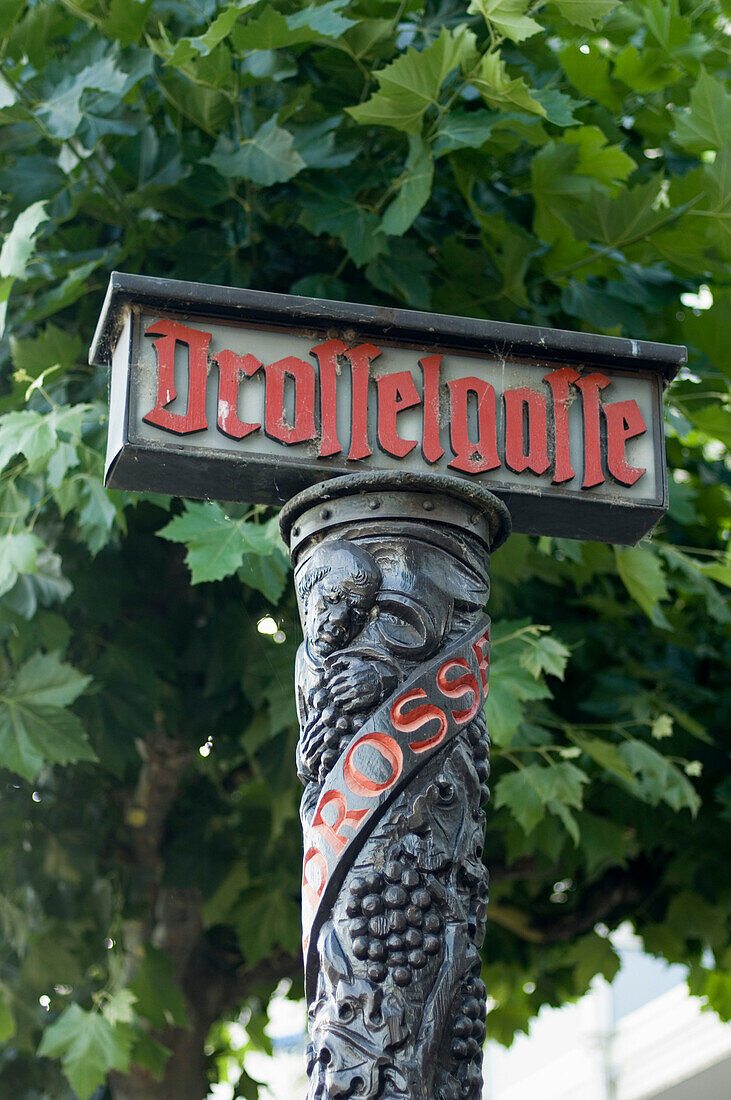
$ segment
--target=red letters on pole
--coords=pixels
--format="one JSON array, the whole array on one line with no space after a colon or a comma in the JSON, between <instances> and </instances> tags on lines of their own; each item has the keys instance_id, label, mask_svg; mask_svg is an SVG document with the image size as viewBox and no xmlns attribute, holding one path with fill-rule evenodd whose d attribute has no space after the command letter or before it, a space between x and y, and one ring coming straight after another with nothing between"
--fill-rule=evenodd
<instances>
[{"instance_id":1,"label":"red letters on pole","mask_svg":"<svg viewBox=\"0 0 731 1100\"><path fill-rule=\"evenodd\" d=\"M311 353L317 358L319 366L320 388L320 445L317 457L328 457L342 452L337 433L337 391L338 357L347 351L347 346L341 340L333 339L312 348Z\"/></svg>"},{"instance_id":2,"label":"red letters on pole","mask_svg":"<svg viewBox=\"0 0 731 1100\"><path fill-rule=\"evenodd\" d=\"M456 658L444 663L440 668L437 674L437 685L442 694L448 699L457 699L472 693L472 701L467 708L459 710L452 710L452 716L455 722L460 725L470 720L477 713L481 700L481 693L479 685L466 660L462 658ZM467 669L464 675L449 680L446 675L456 668Z\"/></svg>"},{"instance_id":3,"label":"red letters on pole","mask_svg":"<svg viewBox=\"0 0 731 1100\"><path fill-rule=\"evenodd\" d=\"M374 732L365 735L354 742L346 755L343 768L345 781L353 793L366 797L374 796L392 787L398 779L403 769L403 754L401 748L393 738L384 733ZM367 746L374 747L391 768L391 774L386 781L376 781L359 770L353 760L356 750Z\"/></svg>"},{"instance_id":4,"label":"red letters on pole","mask_svg":"<svg viewBox=\"0 0 731 1100\"><path fill-rule=\"evenodd\" d=\"M475 476L500 468L502 460L512 472L542 475L551 468L553 486L573 481L578 456L572 456L570 419L582 417L583 451L582 490L602 485L606 474L623 486L632 487L646 472L646 468L630 465L625 454L628 442L648 431L644 416L635 399L603 403L601 394L612 382L604 373L584 374L567 366L546 373L541 380L550 388L552 421L549 426L547 394L528 386L505 388L502 394L505 424L498 435L497 392L489 382L474 375L441 379L446 366L442 352L417 359L421 369L421 392L410 370L384 373L373 379L370 366L383 352L371 343L351 347L335 337L310 348L318 366L292 355L266 365L264 431L271 438L287 446L317 440L317 457L325 459L344 454L341 439L349 426L348 464L371 457L369 437L369 396L372 389L377 391L376 431L380 448L400 460L409 455L420 440L424 462L434 465L444 456L441 419L444 388L449 398L450 469ZM148 327L144 335L153 337L157 361L157 404L141 419L158 428L180 435L207 430L206 395L211 333L162 318ZM239 418L241 386L263 367L258 357L223 349L210 359L218 368L217 428L230 438L240 442L262 426ZM184 414L168 409L178 397L175 381L175 355L187 350L187 405ZM405 438L398 430L398 414L422 404L419 438ZM339 361L350 365L350 424L338 423L338 386L348 387L348 378L341 379ZM292 388L292 423L284 406ZM573 393L582 398L571 413ZM319 397L319 427L314 413Z\"/></svg>"},{"instance_id":5,"label":"red letters on pole","mask_svg":"<svg viewBox=\"0 0 731 1100\"><path fill-rule=\"evenodd\" d=\"M313 821L313 826L322 836L336 854L343 850L347 846L349 838L342 835L340 831L342 826L348 825L355 829L358 824L368 813L368 809L348 811L345 796L339 790L332 790L325 793L318 806ZM336 807L334 823L330 823L325 820L323 811L333 803Z\"/></svg>"},{"instance_id":6,"label":"red letters on pole","mask_svg":"<svg viewBox=\"0 0 731 1100\"><path fill-rule=\"evenodd\" d=\"M233 439L240 440L260 427L260 423L247 423L240 420L238 414L239 385L242 374L248 377L253 376L262 366L261 362L250 354L240 356L229 350L223 350L213 358L219 367L219 378L217 424L220 431Z\"/></svg>"},{"instance_id":7,"label":"red letters on pole","mask_svg":"<svg viewBox=\"0 0 731 1100\"><path fill-rule=\"evenodd\" d=\"M381 355L381 350L373 345L364 344L344 352L351 365L352 404L351 415L351 441L348 460L352 461L370 456L372 452L368 440L368 395L370 375L370 363Z\"/></svg>"},{"instance_id":8,"label":"red letters on pole","mask_svg":"<svg viewBox=\"0 0 731 1100\"><path fill-rule=\"evenodd\" d=\"M377 378L378 396L378 439L382 449L399 458L403 458L412 451L417 444L418 440L404 440L398 435L397 418L399 412L422 403L411 373L406 370L392 374L382 375Z\"/></svg>"},{"instance_id":9,"label":"red letters on pole","mask_svg":"<svg viewBox=\"0 0 731 1100\"><path fill-rule=\"evenodd\" d=\"M303 862L302 888L311 908L316 910L319 899L324 891L328 876L327 862L323 852L312 846L305 855ZM309 879L308 872L311 865L321 872L319 882L316 889Z\"/></svg>"},{"instance_id":10,"label":"red letters on pole","mask_svg":"<svg viewBox=\"0 0 731 1100\"><path fill-rule=\"evenodd\" d=\"M309 440L315 437L314 407L315 403L315 374L313 365L297 357L291 356L265 366L266 390L265 432L269 436L287 445ZM284 418L284 379L288 376L294 380L295 388L295 406L293 425L287 424Z\"/></svg>"},{"instance_id":11,"label":"red letters on pole","mask_svg":"<svg viewBox=\"0 0 731 1100\"><path fill-rule=\"evenodd\" d=\"M607 422L607 464L610 474L618 481L630 487L646 472L646 468L633 467L626 462L625 451L627 440L643 434L647 429L644 419L636 401L629 400L605 405L604 412Z\"/></svg>"},{"instance_id":12,"label":"red letters on pole","mask_svg":"<svg viewBox=\"0 0 731 1100\"><path fill-rule=\"evenodd\" d=\"M440 440L440 375L441 355L431 355L423 358L419 361L423 372L423 417L422 452L426 461L433 465L444 453Z\"/></svg>"},{"instance_id":13,"label":"red letters on pole","mask_svg":"<svg viewBox=\"0 0 731 1100\"><path fill-rule=\"evenodd\" d=\"M416 731L436 719L439 723L436 731L422 741L409 742L409 748L415 753L419 754L441 743L448 730L448 723L444 711L432 704L423 704L415 707L405 714L403 708L408 704L418 699L428 698L426 692L422 689L412 689L399 697L392 706L390 713L390 719L393 726L399 732L411 733Z\"/></svg>"},{"instance_id":14,"label":"red letters on pole","mask_svg":"<svg viewBox=\"0 0 731 1100\"><path fill-rule=\"evenodd\" d=\"M599 391L610 384L610 379L599 373L595 373L576 381L577 387L581 390L583 402L584 424L584 477L581 489L591 488L604 482L601 457L600 414Z\"/></svg>"},{"instance_id":15,"label":"red letters on pole","mask_svg":"<svg viewBox=\"0 0 731 1100\"><path fill-rule=\"evenodd\" d=\"M162 339L156 340L153 345L157 354L158 376L157 400L155 407L142 418L146 422L176 434L184 434L205 430L207 426L206 409L207 355L211 334L203 331L188 327L178 322L163 319L156 322L146 330L145 335L161 335ZM177 342L188 347L188 397L186 414L180 414L167 411L166 406L175 400L178 394L175 385L175 350Z\"/></svg>"},{"instance_id":16,"label":"red letters on pole","mask_svg":"<svg viewBox=\"0 0 731 1100\"><path fill-rule=\"evenodd\" d=\"M486 631L472 646L475 655L477 659L484 695L487 696L489 685L488 681L489 671L489 657L485 650L489 645L489 631Z\"/></svg>"},{"instance_id":17,"label":"red letters on pole","mask_svg":"<svg viewBox=\"0 0 731 1100\"><path fill-rule=\"evenodd\" d=\"M569 408L570 384L578 381L580 375L573 369L565 367L547 374L543 380L551 387L553 402L554 436L554 469L553 484L559 484L574 478L574 471L571 463L569 429Z\"/></svg>"},{"instance_id":18,"label":"red letters on pole","mask_svg":"<svg viewBox=\"0 0 731 1100\"><path fill-rule=\"evenodd\" d=\"M484 380L471 376L448 381L451 411L450 420L450 441L455 457L448 465L452 468L474 474L494 469L501 465L497 452L496 409L496 396L494 388ZM477 397L477 441L470 440L468 422L468 396L471 392Z\"/></svg>"},{"instance_id":19,"label":"red letters on pole","mask_svg":"<svg viewBox=\"0 0 731 1100\"><path fill-rule=\"evenodd\" d=\"M544 395L527 387L522 387L505 391L504 396L506 424L505 431L505 457L506 465L515 472L522 472L527 469L536 474L542 474L549 468L547 426L547 409ZM527 422L528 449L526 454L525 447L525 418Z\"/></svg>"}]
</instances>

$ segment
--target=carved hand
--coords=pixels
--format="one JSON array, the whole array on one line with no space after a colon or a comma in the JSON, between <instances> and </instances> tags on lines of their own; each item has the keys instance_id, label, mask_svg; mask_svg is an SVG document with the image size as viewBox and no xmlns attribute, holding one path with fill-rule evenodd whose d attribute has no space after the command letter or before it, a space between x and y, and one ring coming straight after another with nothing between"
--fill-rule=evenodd
<instances>
[{"instance_id":1,"label":"carved hand","mask_svg":"<svg viewBox=\"0 0 731 1100\"><path fill-rule=\"evenodd\" d=\"M333 662L334 675L329 679L327 687L331 705L347 711L363 710L379 702L383 693L383 685L378 671L369 663L361 658L353 656L341 656Z\"/></svg>"}]
</instances>

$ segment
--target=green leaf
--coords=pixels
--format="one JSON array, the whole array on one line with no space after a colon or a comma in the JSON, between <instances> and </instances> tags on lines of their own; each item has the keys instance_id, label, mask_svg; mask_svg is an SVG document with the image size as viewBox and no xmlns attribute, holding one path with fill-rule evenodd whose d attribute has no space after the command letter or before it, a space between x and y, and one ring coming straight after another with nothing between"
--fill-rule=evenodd
<instances>
[{"instance_id":1,"label":"green leaf","mask_svg":"<svg viewBox=\"0 0 731 1100\"><path fill-rule=\"evenodd\" d=\"M127 46L137 43L142 35L153 0L111 0L103 26L104 33L110 38L118 40L122 46Z\"/></svg>"},{"instance_id":2,"label":"green leaf","mask_svg":"<svg viewBox=\"0 0 731 1100\"><path fill-rule=\"evenodd\" d=\"M610 189L618 190L619 186L636 168L634 160L617 145L609 145L604 133L596 126L582 126L566 133L561 140L562 144L578 147L578 157L575 170L581 175L590 177Z\"/></svg>"},{"instance_id":3,"label":"green leaf","mask_svg":"<svg viewBox=\"0 0 731 1100\"><path fill-rule=\"evenodd\" d=\"M430 305L430 294L429 275L434 265L432 260L424 248L411 239L401 238L393 238L388 243L388 251L379 253L369 264L365 273L370 283L392 297L402 300L409 306L419 309L428 309Z\"/></svg>"},{"instance_id":4,"label":"green leaf","mask_svg":"<svg viewBox=\"0 0 731 1100\"><path fill-rule=\"evenodd\" d=\"M526 14L528 8L533 7L531 0L471 0L467 12L483 15L487 23L494 25L503 34L515 42L519 42L543 30L540 24Z\"/></svg>"},{"instance_id":5,"label":"green leaf","mask_svg":"<svg viewBox=\"0 0 731 1100\"><path fill-rule=\"evenodd\" d=\"M52 137L63 140L71 138L79 128L83 118L82 98L87 91L94 90L110 95L121 96L126 89L128 81L127 74L119 68L115 51L111 50L106 56L83 68L80 72L67 75L57 86L54 92L38 107L37 115L45 125Z\"/></svg>"},{"instance_id":6,"label":"green leaf","mask_svg":"<svg viewBox=\"0 0 731 1100\"><path fill-rule=\"evenodd\" d=\"M583 811L577 815L581 849L586 861L587 871L591 875L608 866L625 866L630 852L631 844L627 827L608 818Z\"/></svg>"},{"instance_id":7,"label":"green leaf","mask_svg":"<svg viewBox=\"0 0 731 1100\"><path fill-rule=\"evenodd\" d=\"M291 15L284 15L271 7L266 7L256 19L238 28L234 39L236 47L241 51L270 50L332 38L338 38L352 27L356 26L356 21L340 14L340 9L344 7L348 0L332 0L318 6L310 5Z\"/></svg>"},{"instance_id":8,"label":"green leaf","mask_svg":"<svg viewBox=\"0 0 731 1100\"><path fill-rule=\"evenodd\" d=\"M341 126L342 117L327 118L315 123L294 126L290 129L294 138L296 148L308 168L337 168L347 166L355 159L358 151L354 148L337 148L335 131Z\"/></svg>"},{"instance_id":9,"label":"green leaf","mask_svg":"<svg viewBox=\"0 0 731 1100\"><path fill-rule=\"evenodd\" d=\"M19 670L14 681L12 696L16 701L25 699L36 704L52 707L65 707L73 703L91 682L91 677L81 674L69 664L60 661L56 654L42 654L38 653L29 659Z\"/></svg>"},{"instance_id":10,"label":"green leaf","mask_svg":"<svg viewBox=\"0 0 731 1100\"><path fill-rule=\"evenodd\" d=\"M710 219L705 234L711 247L717 248L725 260L731 260L731 146L727 144L717 154L712 165L705 165L702 173L703 201L694 204L691 216ZM727 360L725 373L731 373Z\"/></svg>"},{"instance_id":11,"label":"green leaf","mask_svg":"<svg viewBox=\"0 0 731 1100\"><path fill-rule=\"evenodd\" d=\"M377 215L360 203L353 192L343 180L337 178L320 184L315 192L305 193L302 197L303 210L298 223L317 235L325 233L340 240L356 266L361 267L387 249L387 237L378 231L381 222Z\"/></svg>"},{"instance_id":12,"label":"green leaf","mask_svg":"<svg viewBox=\"0 0 731 1100\"><path fill-rule=\"evenodd\" d=\"M11 291L15 281L15 277L0 278L0 339L3 335L5 330L5 326L7 311L7 307Z\"/></svg>"},{"instance_id":13,"label":"green leaf","mask_svg":"<svg viewBox=\"0 0 731 1100\"><path fill-rule=\"evenodd\" d=\"M20 575L37 572L37 557L44 544L37 536L27 531L22 532L5 534L0 539L0 595L9 591L15 584Z\"/></svg>"},{"instance_id":14,"label":"green leaf","mask_svg":"<svg viewBox=\"0 0 731 1100\"><path fill-rule=\"evenodd\" d=\"M643 547L615 547L615 560L620 577L630 595L655 625L670 628L659 608L659 602L668 598L668 591L664 569L661 560L651 549Z\"/></svg>"},{"instance_id":15,"label":"green leaf","mask_svg":"<svg viewBox=\"0 0 731 1100\"><path fill-rule=\"evenodd\" d=\"M15 1021L11 1010L7 993L4 989L0 988L0 1042L6 1043L15 1033L16 1029Z\"/></svg>"},{"instance_id":16,"label":"green leaf","mask_svg":"<svg viewBox=\"0 0 731 1100\"><path fill-rule=\"evenodd\" d=\"M271 118L258 129L252 138L246 139L238 146L225 137L220 137L212 155L203 159L202 163L209 164L228 179L242 177L262 186L269 186L289 180L305 167L305 162L295 148L294 138L290 132L278 126L275 118Z\"/></svg>"},{"instance_id":17,"label":"green leaf","mask_svg":"<svg viewBox=\"0 0 731 1100\"><path fill-rule=\"evenodd\" d=\"M500 778L495 787L494 804L496 808L506 806L526 833L530 833L541 820L547 808L562 817L558 807L581 809L583 802L583 786L590 781L585 773L571 763L563 762L547 766L532 764L519 768Z\"/></svg>"},{"instance_id":18,"label":"green leaf","mask_svg":"<svg viewBox=\"0 0 731 1100\"><path fill-rule=\"evenodd\" d=\"M566 666L571 655L570 650L561 642L550 634L545 634L535 639L530 639L530 644L521 657L521 663L537 680L544 671L563 680Z\"/></svg>"},{"instance_id":19,"label":"green leaf","mask_svg":"<svg viewBox=\"0 0 731 1100\"><path fill-rule=\"evenodd\" d=\"M159 83L167 99L181 114L207 133L216 136L224 128L232 113L232 105L230 99L219 90L195 84L175 74L170 74L167 79L160 78Z\"/></svg>"},{"instance_id":20,"label":"green leaf","mask_svg":"<svg viewBox=\"0 0 731 1100\"><path fill-rule=\"evenodd\" d=\"M0 469L4 468L15 454L23 454L28 461L30 473L35 473L41 471L54 448L56 443L56 436L52 420L48 417L30 410L5 413L0 419Z\"/></svg>"},{"instance_id":21,"label":"green leaf","mask_svg":"<svg viewBox=\"0 0 731 1100\"><path fill-rule=\"evenodd\" d=\"M49 218L45 202L36 202L23 211L16 219L10 232L6 238L0 251L0 277L4 279L10 277L25 279L28 265L35 247L35 237L40 227Z\"/></svg>"},{"instance_id":22,"label":"green leaf","mask_svg":"<svg viewBox=\"0 0 731 1100\"><path fill-rule=\"evenodd\" d=\"M160 1082L164 1079L166 1065L172 1054L171 1050L155 1039L140 1027L135 1027L133 1031L134 1037L130 1055L130 1063L147 1069L156 1081Z\"/></svg>"},{"instance_id":23,"label":"green leaf","mask_svg":"<svg viewBox=\"0 0 731 1100\"><path fill-rule=\"evenodd\" d=\"M87 1100L98 1086L104 1083L110 1070L116 1070L124 1074L129 1068L131 1037L125 1030L113 1027L100 1013L84 1011L79 1005L73 1004L66 1008L59 1018L45 1030L38 1051L38 1057L61 1058L64 1073L80 1100Z\"/></svg>"},{"instance_id":24,"label":"green leaf","mask_svg":"<svg viewBox=\"0 0 731 1100\"><path fill-rule=\"evenodd\" d=\"M300 908L292 898L277 890L264 894L256 890L245 891L236 909L236 928L239 945L249 965L254 965L269 954L275 946L296 954L300 944L301 927Z\"/></svg>"},{"instance_id":25,"label":"green leaf","mask_svg":"<svg viewBox=\"0 0 731 1100\"><path fill-rule=\"evenodd\" d=\"M502 121L502 117L498 112L490 113L483 110L469 111L456 109L449 112L441 121L434 142L434 153L437 158L461 148L480 148L490 137L496 124Z\"/></svg>"},{"instance_id":26,"label":"green leaf","mask_svg":"<svg viewBox=\"0 0 731 1100\"><path fill-rule=\"evenodd\" d=\"M409 134L409 154L402 174L397 196L386 209L382 218L380 228L385 234L400 236L408 230L430 197L434 172L434 164L429 147L417 136Z\"/></svg>"},{"instance_id":27,"label":"green leaf","mask_svg":"<svg viewBox=\"0 0 731 1100\"><path fill-rule=\"evenodd\" d=\"M623 97L612 82L610 76L610 59L602 53L596 45L586 45L586 53L577 44L566 47L559 55L562 68L575 88L583 95L614 111L619 111L622 105Z\"/></svg>"},{"instance_id":28,"label":"green leaf","mask_svg":"<svg viewBox=\"0 0 731 1100\"><path fill-rule=\"evenodd\" d=\"M673 720L671 716L667 714L661 714L652 722L651 735L654 739L659 740L672 736L673 730Z\"/></svg>"},{"instance_id":29,"label":"green leaf","mask_svg":"<svg viewBox=\"0 0 731 1100\"><path fill-rule=\"evenodd\" d=\"M137 999L135 1007L137 1013L145 1018L156 1028L171 1026L186 1028L190 1026L182 994L173 977L173 963L167 954L147 943L144 959L137 973L128 986L129 990Z\"/></svg>"},{"instance_id":30,"label":"green leaf","mask_svg":"<svg viewBox=\"0 0 731 1100\"><path fill-rule=\"evenodd\" d=\"M574 215L579 200L588 198L591 193L591 182L577 171L580 152L578 146L565 143L548 142L533 158L531 164L531 188L535 203L534 232L543 240L554 241L564 233Z\"/></svg>"},{"instance_id":31,"label":"green leaf","mask_svg":"<svg viewBox=\"0 0 731 1100\"><path fill-rule=\"evenodd\" d=\"M273 605L278 604L287 586L289 574L289 562L283 550L276 549L270 554L245 554L242 565L238 572L239 579L245 584L262 592Z\"/></svg>"},{"instance_id":32,"label":"green leaf","mask_svg":"<svg viewBox=\"0 0 731 1100\"><path fill-rule=\"evenodd\" d=\"M690 108L676 113L676 126L673 137L679 146L691 153L700 154L709 150L717 150L729 142L731 131L731 94L722 82L711 76L702 66L700 74L690 96Z\"/></svg>"},{"instance_id":33,"label":"green leaf","mask_svg":"<svg viewBox=\"0 0 731 1100\"><path fill-rule=\"evenodd\" d=\"M578 121L573 112L586 104L587 100L576 100L554 87L545 87L540 89L533 89L531 93L534 99L544 108L546 120L560 127L569 127L577 125Z\"/></svg>"},{"instance_id":34,"label":"green leaf","mask_svg":"<svg viewBox=\"0 0 731 1100\"><path fill-rule=\"evenodd\" d=\"M390 65L374 74L379 85L379 91L375 93L363 104L345 109L361 125L385 125L414 134L420 131L423 116L429 108L437 106L439 93L448 75L457 67L471 68L477 59L474 34L463 25L450 32L445 27L433 44L420 52L410 48Z\"/></svg>"},{"instance_id":35,"label":"green leaf","mask_svg":"<svg viewBox=\"0 0 731 1100\"><path fill-rule=\"evenodd\" d=\"M574 24L593 30L604 18L608 14L618 6L619 0L553 0L556 6L567 20Z\"/></svg>"},{"instance_id":36,"label":"green leaf","mask_svg":"<svg viewBox=\"0 0 731 1100\"><path fill-rule=\"evenodd\" d=\"M212 502L198 503L186 502L184 512L157 533L160 537L187 545L186 561L192 573L192 583L219 580L234 573L244 565L244 556L251 554L268 556L274 554L283 557L284 553L275 518L264 525L251 520L229 519L220 504Z\"/></svg>"},{"instance_id":37,"label":"green leaf","mask_svg":"<svg viewBox=\"0 0 731 1100\"><path fill-rule=\"evenodd\" d=\"M119 1023L129 1023L133 1021L135 1016L135 1005L138 999L129 989L121 988L112 993L104 1002L102 1008L103 1015L113 1026Z\"/></svg>"},{"instance_id":38,"label":"green leaf","mask_svg":"<svg viewBox=\"0 0 731 1100\"><path fill-rule=\"evenodd\" d=\"M228 5L213 21L203 34L195 37L184 37L178 40L171 53L160 50L166 58L167 63L175 67L182 67L197 57L206 57L222 42L228 37L238 20L241 14L258 2L258 0L239 0Z\"/></svg>"},{"instance_id":39,"label":"green leaf","mask_svg":"<svg viewBox=\"0 0 731 1100\"><path fill-rule=\"evenodd\" d=\"M470 80L489 106L497 110L516 109L546 117L546 108L535 98L534 90L529 89L522 77L510 78L505 63L497 53L489 53L482 58L478 68L471 73Z\"/></svg>"},{"instance_id":40,"label":"green leaf","mask_svg":"<svg viewBox=\"0 0 731 1100\"><path fill-rule=\"evenodd\" d=\"M618 746L609 741L582 733L573 729L567 729L567 735L582 751L586 753L599 764L602 769L615 775L627 782L631 783L633 778L632 772L628 767L619 752Z\"/></svg>"},{"instance_id":41,"label":"green leaf","mask_svg":"<svg viewBox=\"0 0 731 1100\"><path fill-rule=\"evenodd\" d=\"M641 796L652 805L656 805L663 800L676 811L687 807L695 817L701 805L701 800L695 789L683 773L668 759L648 744L632 738L619 746L619 752L634 774L638 783Z\"/></svg>"},{"instance_id":42,"label":"green leaf","mask_svg":"<svg viewBox=\"0 0 731 1100\"><path fill-rule=\"evenodd\" d=\"M65 331L50 323L37 335L23 340L11 335L10 342L12 360L16 370L21 370L35 378L50 367L57 366L64 368L72 366L82 356L83 342L78 334Z\"/></svg>"},{"instance_id":43,"label":"green leaf","mask_svg":"<svg viewBox=\"0 0 731 1100\"><path fill-rule=\"evenodd\" d=\"M15 677L0 693L0 764L18 773L32 783L45 763L68 763L82 760L93 761L97 758L86 739L86 735L78 719L64 708L74 701L89 683L89 678L81 675L71 666L60 661L56 655L36 654L23 664Z\"/></svg>"},{"instance_id":44,"label":"green leaf","mask_svg":"<svg viewBox=\"0 0 731 1100\"><path fill-rule=\"evenodd\" d=\"M668 211L659 204L662 187L661 181L652 179L647 183L623 190L613 196L593 188L585 202L571 213L569 221L578 237L605 245L609 248L621 248L647 237L656 229L668 220Z\"/></svg>"}]
</instances>

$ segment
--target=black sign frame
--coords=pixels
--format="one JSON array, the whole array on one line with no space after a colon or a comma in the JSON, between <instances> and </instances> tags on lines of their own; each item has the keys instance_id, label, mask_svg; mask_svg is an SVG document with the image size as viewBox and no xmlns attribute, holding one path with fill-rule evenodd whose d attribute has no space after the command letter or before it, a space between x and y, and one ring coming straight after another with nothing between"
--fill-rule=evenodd
<instances>
[{"instance_id":1,"label":"black sign frame","mask_svg":"<svg viewBox=\"0 0 731 1100\"><path fill-rule=\"evenodd\" d=\"M113 272L89 355L91 365L108 366L130 313L145 311L193 322L212 321L321 339L335 335L347 341L368 341L408 347L433 347L463 354L538 361L549 366L579 366L657 380L651 430L661 491L655 498L617 501L544 487L537 491L517 491L483 483L509 507L515 531L634 545L667 511L668 497L661 401L662 390L687 360L686 349L682 346L524 325L325 300ZM106 476L107 487L182 495L200 499L282 503L307 486L347 472L347 465L323 470L323 464L284 457L276 462L276 477L272 477L273 456L243 456L238 452L176 445L174 439L157 444L147 440L142 445L130 436L128 375L125 395L112 393L109 455ZM130 325L128 362L132 361L135 326Z\"/></svg>"}]
</instances>

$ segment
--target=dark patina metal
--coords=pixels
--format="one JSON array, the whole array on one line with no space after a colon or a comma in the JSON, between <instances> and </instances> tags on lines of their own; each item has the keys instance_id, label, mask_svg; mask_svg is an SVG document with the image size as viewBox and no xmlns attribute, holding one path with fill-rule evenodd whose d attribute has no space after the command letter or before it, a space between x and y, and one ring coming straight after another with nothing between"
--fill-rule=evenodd
<instances>
[{"instance_id":1,"label":"dark patina metal","mask_svg":"<svg viewBox=\"0 0 731 1100\"><path fill-rule=\"evenodd\" d=\"M304 904L306 979L310 1018L310 1100L357 1096L371 1100L479 1100L487 992L480 976L479 948L484 935L488 879L482 857L489 742L482 705L487 686L489 621L482 610L489 594L488 555L510 532L507 508L486 490L447 477L363 475L341 477L301 493L282 510L282 533L291 548L305 639L297 655L296 686L300 733L297 768L305 787L301 811L305 839Z\"/></svg>"}]
</instances>

